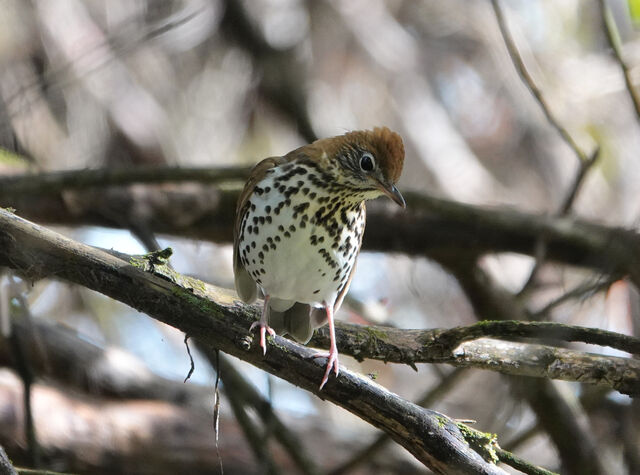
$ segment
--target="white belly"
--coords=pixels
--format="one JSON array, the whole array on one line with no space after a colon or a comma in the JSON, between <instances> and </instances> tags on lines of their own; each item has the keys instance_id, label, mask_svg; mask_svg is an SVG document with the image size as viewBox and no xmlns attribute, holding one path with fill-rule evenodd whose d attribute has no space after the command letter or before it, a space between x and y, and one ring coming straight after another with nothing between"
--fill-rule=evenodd
<instances>
[{"instance_id":1,"label":"white belly","mask_svg":"<svg viewBox=\"0 0 640 475\"><path fill-rule=\"evenodd\" d=\"M346 285L357 256L364 227L364 210L357 201L350 203L334 212L326 193L318 189L313 189L304 194L302 188L286 197L273 183L273 179L269 176L258 184L262 193L254 193L250 200L251 205L241 228L239 252L245 268L266 294L276 299L305 303L317 306L334 303L340 290ZM294 180L289 185L297 186L298 181ZM315 191L315 199L309 199ZM346 226L344 220L352 225Z\"/></svg>"}]
</instances>

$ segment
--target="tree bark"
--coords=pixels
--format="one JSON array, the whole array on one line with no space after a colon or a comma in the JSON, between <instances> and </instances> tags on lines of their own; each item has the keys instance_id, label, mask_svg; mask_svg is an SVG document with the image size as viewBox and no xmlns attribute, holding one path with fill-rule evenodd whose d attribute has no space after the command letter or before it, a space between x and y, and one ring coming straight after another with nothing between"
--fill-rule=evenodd
<instances>
[{"instance_id":1,"label":"tree bark","mask_svg":"<svg viewBox=\"0 0 640 475\"><path fill-rule=\"evenodd\" d=\"M368 204L367 217L368 224L363 243L363 249L428 256L442 262L459 255L461 249L477 255L490 252L515 252L536 257L540 240L544 240L547 260L592 268L606 274L630 275L636 284L640 284L640 235L633 230L596 224L569 217L535 215L504 208L493 208L469 205L406 191L407 209L399 211L381 200ZM174 174L173 184L166 184L171 174L161 168L155 181L152 171L132 170L129 178L125 172L114 171L99 185L99 173L86 177L83 171L0 179L0 202L2 206L15 208L22 217L43 223L69 225L94 225L130 229L142 224L154 233L175 235L218 242L231 242L239 185L235 186L246 172L241 169L220 169L220 176L228 179L237 175L226 187L206 186L201 182L219 182L215 169L197 176L200 169L186 169ZM132 186L109 186L110 183L148 183ZM160 187L149 183L165 183Z\"/></svg>"},{"instance_id":2,"label":"tree bark","mask_svg":"<svg viewBox=\"0 0 640 475\"><path fill-rule=\"evenodd\" d=\"M420 461L437 473L455 474L460 473L495 474L504 472L472 450L455 422L442 414L421 408L403 399L372 382L343 369L339 377L332 377L321 392L317 387L324 371L323 362L311 358L313 351L278 336L274 337L265 356L247 331L250 322L257 318L258 308L243 305L226 291L178 274L165 278L143 271L140 260L127 261L106 252L79 243L27 221L5 210L0 210L0 263L15 270L29 280L52 277L68 280L105 294L197 338L201 344L229 353L317 395L339 405L386 432Z\"/></svg>"}]
</instances>

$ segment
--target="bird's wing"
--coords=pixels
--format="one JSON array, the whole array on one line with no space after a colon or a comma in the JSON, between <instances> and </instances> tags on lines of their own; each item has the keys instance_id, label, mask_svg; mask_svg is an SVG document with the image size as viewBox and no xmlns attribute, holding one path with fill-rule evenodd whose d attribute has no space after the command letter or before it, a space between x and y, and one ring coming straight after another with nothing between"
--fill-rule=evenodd
<instances>
[{"instance_id":1,"label":"bird's wing","mask_svg":"<svg viewBox=\"0 0 640 475\"><path fill-rule=\"evenodd\" d=\"M249 303L253 303L256 299L258 295L258 286L242 264L239 251L239 240L243 219L248 210L249 200L255 187L264 177L268 170L292 160L294 158L291 153L283 157L269 157L257 163L251 171L248 179L239 197L236 208L236 214L234 226L234 231L233 264L236 290L241 299L245 302Z\"/></svg>"}]
</instances>

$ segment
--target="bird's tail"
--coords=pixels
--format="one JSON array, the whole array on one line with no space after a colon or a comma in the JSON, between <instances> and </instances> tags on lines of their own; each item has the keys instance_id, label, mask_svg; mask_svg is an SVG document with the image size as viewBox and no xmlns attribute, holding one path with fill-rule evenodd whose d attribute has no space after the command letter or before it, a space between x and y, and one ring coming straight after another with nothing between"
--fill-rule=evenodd
<instances>
[{"instance_id":1,"label":"bird's tail","mask_svg":"<svg viewBox=\"0 0 640 475\"><path fill-rule=\"evenodd\" d=\"M269 326L279 334L288 334L294 338L298 342L305 344L311 339L314 330L326 322L326 316L324 308L312 308L310 305L297 302L285 311L277 311L271 308L269 318Z\"/></svg>"}]
</instances>

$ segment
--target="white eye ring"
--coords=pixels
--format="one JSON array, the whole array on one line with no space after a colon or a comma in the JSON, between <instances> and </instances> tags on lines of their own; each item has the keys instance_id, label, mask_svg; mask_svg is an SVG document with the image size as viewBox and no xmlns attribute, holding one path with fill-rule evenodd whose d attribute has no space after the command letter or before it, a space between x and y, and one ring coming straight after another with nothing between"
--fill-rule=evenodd
<instances>
[{"instance_id":1,"label":"white eye ring","mask_svg":"<svg viewBox=\"0 0 640 475\"><path fill-rule=\"evenodd\" d=\"M360 166L362 170L369 172L374 170L375 166L375 160L373 156L368 152L364 152L366 153L363 153L360 159Z\"/></svg>"}]
</instances>

